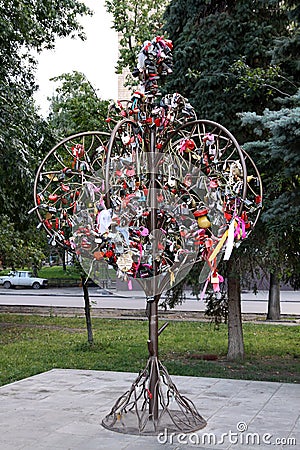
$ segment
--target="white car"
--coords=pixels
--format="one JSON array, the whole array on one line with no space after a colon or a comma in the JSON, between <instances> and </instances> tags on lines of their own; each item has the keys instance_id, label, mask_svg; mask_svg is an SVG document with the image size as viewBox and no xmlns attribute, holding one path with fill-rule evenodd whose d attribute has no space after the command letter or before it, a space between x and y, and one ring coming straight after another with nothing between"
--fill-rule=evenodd
<instances>
[{"instance_id":1,"label":"white car","mask_svg":"<svg viewBox=\"0 0 300 450\"><path fill-rule=\"evenodd\" d=\"M49 280L37 277L34 277L32 272L28 271L14 271L5 276L0 277L0 285L7 289L18 286L31 287L34 289L39 289L48 285L48 281Z\"/></svg>"}]
</instances>

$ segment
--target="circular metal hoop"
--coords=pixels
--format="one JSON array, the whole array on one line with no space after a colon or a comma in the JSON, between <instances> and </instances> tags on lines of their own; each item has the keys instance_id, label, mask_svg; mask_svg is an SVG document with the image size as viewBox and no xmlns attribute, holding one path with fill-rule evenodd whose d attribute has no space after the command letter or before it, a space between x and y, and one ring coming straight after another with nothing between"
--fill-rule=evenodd
<instances>
[{"instance_id":1,"label":"circular metal hoop","mask_svg":"<svg viewBox=\"0 0 300 450\"><path fill-rule=\"evenodd\" d=\"M103 179L103 166L110 134L104 132L92 131L75 134L64 139L52 148L44 158L37 171L34 184L34 207L40 223L50 237L51 245L67 246L72 252L69 239L72 235L73 217L78 208L83 188L99 188L99 180Z\"/></svg>"},{"instance_id":2,"label":"circular metal hoop","mask_svg":"<svg viewBox=\"0 0 300 450\"><path fill-rule=\"evenodd\" d=\"M116 103L112 101L108 108L106 121L110 130L113 131L114 127L118 124L122 117L126 117L130 115L130 113L132 110L132 100L118 100Z\"/></svg>"},{"instance_id":3,"label":"circular metal hoop","mask_svg":"<svg viewBox=\"0 0 300 450\"><path fill-rule=\"evenodd\" d=\"M203 170L210 171L206 174L211 177L215 176L220 178L222 170L223 172L227 169L222 167L226 162L230 163L236 161L241 165L241 174L238 176L241 178L242 186L240 194L241 201L246 198L247 188L247 169L243 152L235 137L221 124L208 120L198 120L188 122L180 126L170 133L161 150L163 151L170 146L174 153L178 152L178 144L183 140L195 140L195 148L189 151L183 151L184 159L190 164L195 165ZM201 151L205 150L206 145L207 160L201 155Z\"/></svg>"},{"instance_id":4,"label":"circular metal hoop","mask_svg":"<svg viewBox=\"0 0 300 450\"><path fill-rule=\"evenodd\" d=\"M245 201L243 206L246 213L248 217L251 222L251 228L248 232L248 237L252 233L257 222L260 216L262 208L263 188L261 177L257 167L253 160L247 152L242 148L242 150L247 168L247 197Z\"/></svg>"}]
</instances>

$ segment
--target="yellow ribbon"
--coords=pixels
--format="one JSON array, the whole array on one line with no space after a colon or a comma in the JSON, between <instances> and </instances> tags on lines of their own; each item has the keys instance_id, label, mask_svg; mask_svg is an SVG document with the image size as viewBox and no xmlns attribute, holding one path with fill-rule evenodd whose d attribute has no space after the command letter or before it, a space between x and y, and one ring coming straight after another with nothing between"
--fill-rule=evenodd
<instances>
[{"instance_id":1,"label":"yellow ribbon","mask_svg":"<svg viewBox=\"0 0 300 450\"><path fill-rule=\"evenodd\" d=\"M208 259L209 262L213 261L218 254L222 248L227 238L228 238L229 228L223 233L223 234L219 241L217 245ZM237 226L237 223L235 219L234 221L234 228L238 227Z\"/></svg>"},{"instance_id":2,"label":"yellow ribbon","mask_svg":"<svg viewBox=\"0 0 300 450\"><path fill-rule=\"evenodd\" d=\"M219 241L217 245L210 256L209 257L208 261L210 262L213 261L223 246L228 236L228 228L223 234Z\"/></svg>"},{"instance_id":3,"label":"yellow ribbon","mask_svg":"<svg viewBox=\"0 0 300 450\"><path fill-rule=\"evenodd\" d=\"M170 269L169 268L170 278L170 286L171 286L173 285L175 281L175 277L174 272Z\"/></svg>"}]
</instances>

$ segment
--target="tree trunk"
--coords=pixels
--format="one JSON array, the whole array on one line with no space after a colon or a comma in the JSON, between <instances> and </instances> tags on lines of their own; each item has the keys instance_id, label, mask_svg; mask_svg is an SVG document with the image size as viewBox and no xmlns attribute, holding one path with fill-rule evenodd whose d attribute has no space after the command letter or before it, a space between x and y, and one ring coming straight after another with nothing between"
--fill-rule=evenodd
<instances>
[{"instance_id":1,"label":"tree trunk","mask_svg":"<svg viewBox=\"0 0 300 450\"><path fill-rule=\"evenodd\" d=\"M268 296L268 307L267 320L280 320L280 285L278 275L275 271L274 273L270 273L269 298Z\"/></svg>"},{"instance_id":2,"label":"tree trunk","mask_svg":"<svg viewBox=\"0 0 300 450\"><path fill-rule=\"evenodd\" d=\"M81 275L81 279L83 291L84 299L84 305L86 321L88 340L88 341L91 345L93 342L93 338L92 325L90 311L90 305L88 287L86 283L86 277L83 275Z\"/></svg>"},{"instance_id":3,"label":"tree trunk","mask_svg":"<svg viewBox=\"0 0 300 450\"><path fill-rule=\"evenodd\" d=\"M240 279L239 274L235 271L234 264L234 260L229 260L228 263L228 346L227 359L232 361L235 360L240 360L244 359L244 347L242 323L241 308L241 298Z\"/></svg>"},{"instance_id":4,"label":"tree trunk","mask_svg":"<svg viewBox=\"0 0 300 450\"><path fill-rule=\"evenodd\" d=\"M66 254L65 247L63 247L62 254L62 261L63 271L66 272Z\"/></svg>"}]
</instances>

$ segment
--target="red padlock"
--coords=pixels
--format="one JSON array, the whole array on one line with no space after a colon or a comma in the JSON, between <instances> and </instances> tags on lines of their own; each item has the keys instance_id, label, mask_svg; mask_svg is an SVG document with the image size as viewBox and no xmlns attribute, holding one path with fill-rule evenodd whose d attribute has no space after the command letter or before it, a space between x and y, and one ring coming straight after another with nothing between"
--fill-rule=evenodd
<instances>
[{"instance_id":1,"label":"red padlock","mask_svg":"<svg viewBox=\"0 0 300 450\"><path fill-rule=\"evenodd\" d=\"M56 194L50 194L48 197L49 200L54 202L57 201L58 197L58 195Z\"/></svg>"},{"instance_id":2,"label":"red padlock","mask_svg":"<svg viewBox=\"0 0 300 450\"><path fill-rule=\"evenodd\" d=\"M46 227L50 230L52 229L52 225L50 221L47 219L43 221L45 222L44 223Z\"/></svg>"},{"instance_id":3,"label":"red padlock","mask_svg":"<svg viewBox=\"0 0 300 450\"><path fill-rule=\"evenodd\" d=\"M160 118L156 118L155 117L154 122L157 128L158 127L161 125L161 121Z\"/></svg>"},{"instance_id":4,"label":"red padlock","mask_svg":"<svg viewBox=\"0 0 300 450\"><path fill-rule=\"evenodd\" d=\"M251 228L251 224L249 223L248 218L246 211L243 211L241 214L241 219L244 221L245 225L245 229L249 229Z\"/></svg>"},{"instance_id":5,"label":"red padlock","mask_svg":"<svg viewBox=\"0 0 300 450\"><path fill-rule=\"evenodd\" d=\"M61 183L61 189L65 192L69 192L70 190L70 186L69 186L65 184Z\"/></svg>"}]
</instances>

